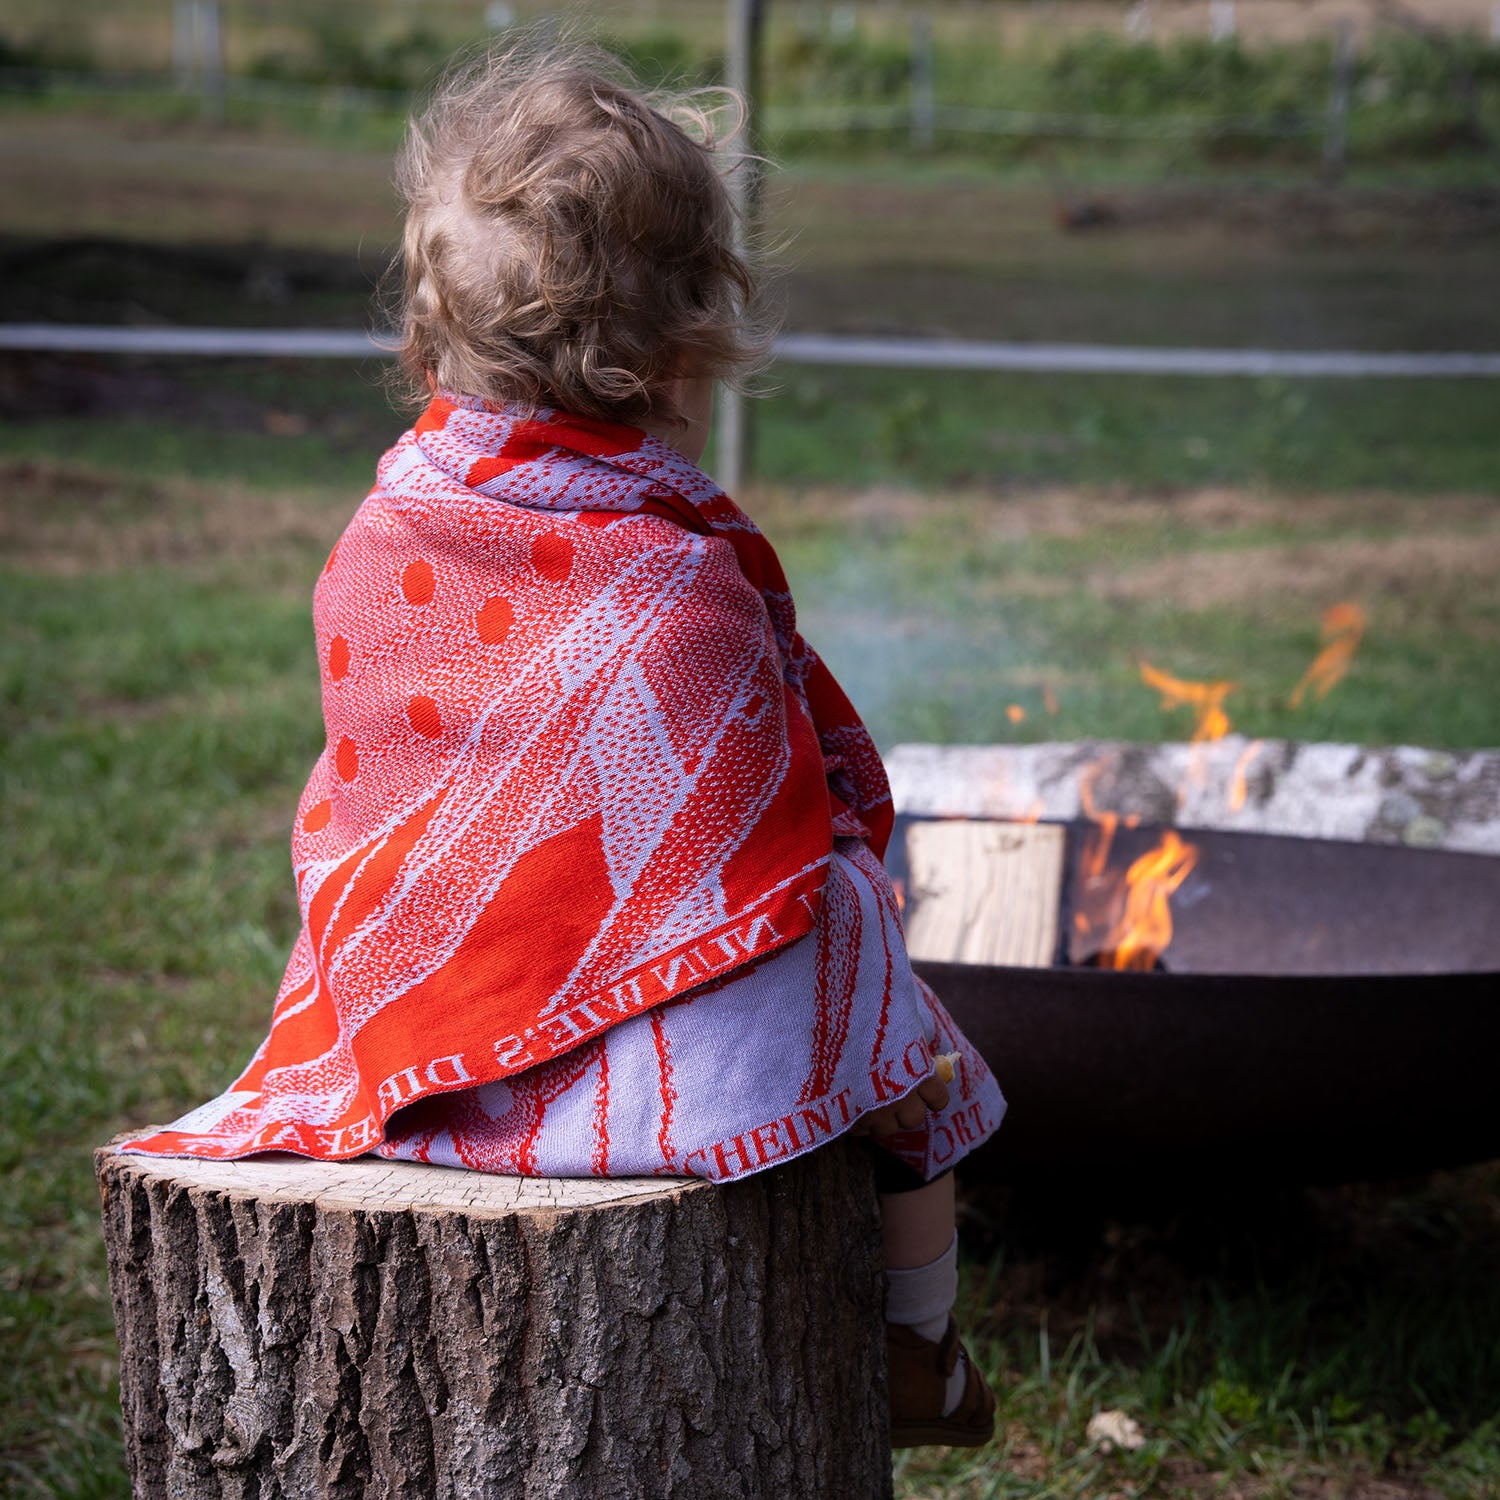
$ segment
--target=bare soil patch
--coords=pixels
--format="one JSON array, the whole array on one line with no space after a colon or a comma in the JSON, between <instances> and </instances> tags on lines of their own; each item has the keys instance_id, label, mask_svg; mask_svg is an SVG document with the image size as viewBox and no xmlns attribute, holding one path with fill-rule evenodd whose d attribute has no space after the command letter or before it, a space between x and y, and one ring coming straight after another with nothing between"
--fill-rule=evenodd
<instances>
[{"instance_id":1,"label":"bare soil patch","mask_svg":"<svg viewBox=\"0 0 1500 1500\"><path fill-rule=\"evenodd\" d=\"M382 362L129 356L0 351L0 420L21 423L58 417L163 423L182 430L251 433L273 439L302 437L314 431L333 450L375 457L399 435L412 413L402 413L389 366ZM334 379L322 378L332 364Z\"/></svg>"},{"instance_id":2,"label":"bare soil patch","mask_svg":"<svg viewBox=\"0 0 1500 1500\"><path fill-rule=\"evenodd\" d=\"M133 122L103 116L11 113L0 136L0 204L8 231L17 234L114 234L149 240L219 241L338 248L353 254L366 239L389 245L398 231L389 153L348 150L206 129L203 125Z\"/></svg>"},{"instance_id":3,"label":"bare soil patch","mask_svg":"<svg viewBox=\"0 0 1500 1500\"><path fill-rule=\"evenodd\" d=\"M770 224L790 266L783 288L790 327L820 331L1026 340L1301 347L1442 348L1488 347L1500 339L1500 320L1494 313L1494 248L1500 241L1500 193L1488 188L1341 188L1220 185L1123 185L1082 189L963 180L900 180L791 173L770 195Z\"/></svg>"},{"instance_id":4,"label":"bare soil patch","mask_svg":"<svg viewBox=\"0 0 1500 1500\"><path fill-rule=\"evenodd\" d=\"M377 250L353 254L266 244L224 245L201 239L161 245L114 236L84 236L75 233L56 237L0 237L0 309L8 320L101 323L172 323L217 326L316 322L325 326L367 327L372 321L374 295L388 258Z\"/></svg>"}]
</instances>

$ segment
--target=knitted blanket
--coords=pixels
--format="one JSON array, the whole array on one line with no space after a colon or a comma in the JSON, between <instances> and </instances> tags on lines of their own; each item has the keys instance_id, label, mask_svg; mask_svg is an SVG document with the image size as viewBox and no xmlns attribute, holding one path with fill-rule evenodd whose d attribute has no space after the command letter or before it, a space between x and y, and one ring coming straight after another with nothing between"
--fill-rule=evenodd
<instances>
[{"instance_id":1,"label":"knitted blanket","mask_svg":"<svg viewBox=\"0 0 1500 1500\"><path fill-rule=\"evenodd\" d=\"M379 1147L391 1115L435 1094L486 1086L572 1052L621 1022L764 960L814 931L836 837L862 840L879 855L889 832L892 804L877 750L833 678L797 632L792 600L772 548L748 518L695 465L640 430L543 411L532 416L442 395L380 463L377 483L330 556L316 589L314 611L328 739L301 800L291 844L302 924L274 1010L269 1036L229 1092L129 1150L227 1157L276 1148L331 1159ZM903 1093L932 1063L923 1041L890 1087ZM817 1015L819 1033L841 1048L848 1017ZM835 1006L828 987L808 1004Z\"/></svg>"}]
</instances>

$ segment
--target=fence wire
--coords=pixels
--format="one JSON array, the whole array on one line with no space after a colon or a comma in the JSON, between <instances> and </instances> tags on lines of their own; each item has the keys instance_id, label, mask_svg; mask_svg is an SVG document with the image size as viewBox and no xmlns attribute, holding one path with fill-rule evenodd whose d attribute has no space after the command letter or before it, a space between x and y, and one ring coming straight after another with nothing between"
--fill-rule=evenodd
<instances>
[{"instance_id":1,"label":"fence wire","mask_svg":"<svg viewBox=\"0 0 1500 1500\"><path fill-rule=\"evenodd\" d=\"M863 337L827 334L785 334L774 343L773 356L783 363L952 371L1315 378L1500 378L1500 353L1328 350L1224 349ZM134 326L0 323L0 350L150 356L357 358L392 358L396 335L348 330Z\"/></svg>"}]
</instances>

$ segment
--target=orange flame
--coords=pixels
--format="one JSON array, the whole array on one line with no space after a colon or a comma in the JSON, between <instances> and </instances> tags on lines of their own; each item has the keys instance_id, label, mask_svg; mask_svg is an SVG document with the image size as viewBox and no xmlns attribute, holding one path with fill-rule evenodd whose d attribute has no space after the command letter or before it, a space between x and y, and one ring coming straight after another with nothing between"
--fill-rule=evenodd
<instances>
[{"instance_id":1,"label":"orange flame","mask_svg":"<svg viewBox=\"0 0 1500 1500\"><path fill-rule=\"evenodd\" d=\"M1084 770L1079 782L1079 795L1083 812L1093 825L1080 856L1080 873L1086 886L1100 879L1104 874L1120 816L1111 810L1099 811L1094 802L1093 793L1094 785L1102 768L1100 762L1095 762Z\"/></svg>"},{"instance_id":2,"label":"orange flame","mask_svg":"<svg viewBox=\"0 0 1500 1500\"><path fill-rule=\"evenodd\" d=\"M1073 918L1074 930L1086 946L1091 933L1101 933L1098 962L1105 968L1149 970L1171 943L1173 928L1169 900L1198 862L1198 849L1170 829L1152 849L1134 861L1125 872L1109 867L1109 858L1121 818L1117 812L1097 808L1093 790L1102 767L1098 761L1085 769L1079 783L1081 808L1093 826L1080 854L1078 905ZM1124 819L1125 826L1134 827L1140 820L1133 814Z\"/></svg>"},{"instance_id":3,"label":"orange flame","mask_svg":"<svg viewBox=\"0 0 1500 1500\"><path fill-rule=\"evenodd\" d=\"M1100 958L1102 967L1125 970L1150 970L1172 941L1173 925L1169 900L1198 863L1198 848L1182 840L1174 830L1167 830L1157 845L1132 863L1125 876L1123 907L1107 935Z\"/></svg>"},{"instance_id":4,"label":"orange flame","mask_svg":"<svg viewBox=\"0 0 1500 1500\"><path fill-rule=\"evenodd\" d=\"M1229 811L1238 812L1244 808L1248 795L1247 779L1249 768L1264 748L1264 740L1254 740L1245 746L1238 757L1232 771L1227 796Z\"/></svg>"},{"instance_id":5,"label":"orange flame","mask_svg":"<svg viewBox=\"0 0 1500 1500\"><path fill-rule=\"evenodd\" d=\"M1005 710L1008 720L1013 724L1020 724L1026 719L1026 711L1020 704L1010 703Z\"/></svg>"},{"instance_id":6,"label":"orange flame","mask_svg":"<svg viewBox=\"0 0 1500 1500\"><path fill-rule=\"evenodd\" d=\"M1323 699L1346 673L1363 635L1367 621L1363 610L1356 604L1345 600L1332 606L1323 613L1321 624L1324 645L1290 696L1289 707L1299 708L1307 692L1312 689L1319 700Z\"/></svg>"},{"instance_id":7,"label":"orange flame","mask_svg":"<svg viewBox=\"0 0 1500 1500\"><path fill-rule=\"evenodd\" d=\"M1196 717L1191 742L1195 744L1224 738L1232 724L1222 708L1224 700L1237 684L1230 681L1196 682L1179 679L1157 669L1144 660L1138 665L1143 682L1160 693L1162 710L1170 710L1183 706L1191 706Z\"/></svg>"}]
</instances>

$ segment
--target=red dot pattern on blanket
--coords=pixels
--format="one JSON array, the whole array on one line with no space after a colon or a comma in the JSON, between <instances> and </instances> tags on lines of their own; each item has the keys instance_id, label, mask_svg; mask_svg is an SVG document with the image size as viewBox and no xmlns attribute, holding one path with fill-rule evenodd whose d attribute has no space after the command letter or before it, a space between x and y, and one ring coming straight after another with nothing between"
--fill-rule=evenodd
<instances>
[{"instance_id":1,"label":"red dot pattern on blanket","mask_svg":"<svg viewBox=\"0 0 1500 1500\"><path fill-rule=\"evenodd\" d=\"M336 682L342 680L347 673L350 662L350 653L347 640L342 635L338 635L330 642L327 657L327 668L330 679Z\"/></svg>"},{"instance_id":2,"label":"red dot pattern on blanket","mask_svg":"<svg viewBox=\"0 0 1500 1500\"><path fill-rule=\"evenodd\" d=\"M500 596L491 596L476 614L475 627L481 641L487 645L497 645L503 642L513 622L513 611L508 601Z\"/></svg>"},{"instance_id":3,"label":"red dot pattern on blanket","mask_svg":"<svg viewBox=\"0 0 1500 1500\"><path fill-rule=\"evenodd\" d=\"M346 736L341 739L336 751L335 764L339 776L346 782L351 782L359 775L359 760L357 748L353 740Z\"/></svg>"},{"instance_id":4,"label":"red dot pattern on blanket","mask_svg":"<svg viewBox=\"0 0 1500 1500\"><path fill-rule=\"evenodd\" d=\"M411 698L407 708L408 719L415 730L427 738L437 739L442 733L442 719L436 704L431 697L418 695Z\"/></svg>"},{"instance_id":5,"label":"red dot pattern on blanket","mask_svg":"<svg viewBox=\"0 0 1500 1500\"><path fill-rule=\"evenodd\" d=\"M315 833L320 831L328 825L331 817L331 804L328 799L324 799L310 807L303 819L302 825L304 832Z\"/></svg>"},{"instance_id":6,"label":"red dot pattern on blanket","mask_svg":"<svg viewBox=\"0 0 1500 1500\"><path fill-rule=\"evenodd\" d=\"M531 545L531 561L538 573L554 583L560 583L566 579L572 568L573 550L572 544L555 532L548 532L536 538Z\"/></svg>"},{"instance_id":7,"label":"red dot pattern on blanket","mask_svg":"<svg viewBox=\"0 0 1500 1500\"><path fill-rule=\"evenodd\" d=\"M409 603L415 606L427 605L433 598L435 589L435 578L431 564L424 559L417 559L406 567L402 575L401 585L404 596Z\"/></svg>"}]
</instances>

